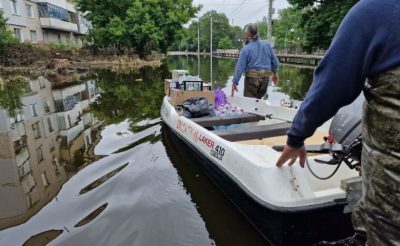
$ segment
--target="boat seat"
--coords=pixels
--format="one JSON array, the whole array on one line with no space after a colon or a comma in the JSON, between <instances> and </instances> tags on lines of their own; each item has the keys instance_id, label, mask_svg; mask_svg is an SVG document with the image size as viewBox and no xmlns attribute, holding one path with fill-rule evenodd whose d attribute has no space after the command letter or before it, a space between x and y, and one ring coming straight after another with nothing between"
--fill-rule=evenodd
<instances>
[{"instance_id":1,"label":"boat seat","mask_svg":"<svg viewBox=\"0 0 400 246\"><path fill-rule=\"evenodd\" d=\"M245 114L243 115L230 116L226 116L220 117L222 116L210 117L211 116L206 117L196 118L190 119L194 122L199 125L203 127L210 127L220 125L243 124L241 123L244 123L257 122L266 118L253 114Z\"/></svg>"},{"instance_id":2,"label":"boat seat","mask_svg":"<svg viewBox=\"0 0 400 246\"><path fill-rule=\"evenodd\" d=\"M289 129L291 125L290 123L275 123L277 124L262 125L242 128L238 128L225 130L217 130L211 131L215 134L226 140L231 141L242 141L256 139L260 139L279 136L285 135Z\"/></svg>"}]
</instances>

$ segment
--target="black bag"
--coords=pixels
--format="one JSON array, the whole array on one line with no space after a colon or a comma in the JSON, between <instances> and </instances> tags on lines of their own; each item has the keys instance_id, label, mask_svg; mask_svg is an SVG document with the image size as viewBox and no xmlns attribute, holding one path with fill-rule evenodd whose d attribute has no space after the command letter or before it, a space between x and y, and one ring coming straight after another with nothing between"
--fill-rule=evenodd
<instances>
[{"instance_id":1,"label":"black bag","mask_svg":"<svg viewBox=\"0 0 400 246\"><path fill-rule=\"evenodd\" d=\"M192 118L196 118L204 116L209 115L210 111L209 104L207 99L203 97L197 97L195 98L191 98L183 102L183 108L190 114Z\"/></svg>"}]
</instances>

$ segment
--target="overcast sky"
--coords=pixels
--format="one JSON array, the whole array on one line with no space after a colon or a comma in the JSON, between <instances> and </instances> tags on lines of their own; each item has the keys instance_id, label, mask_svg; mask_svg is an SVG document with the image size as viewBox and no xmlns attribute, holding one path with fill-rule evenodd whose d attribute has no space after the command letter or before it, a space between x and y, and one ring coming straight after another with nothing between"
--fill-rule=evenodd
<instances>
[{"instance_id":1,"label":"overcast sky","mask_svg":"<svg viewBox=\"0 0 400 246\"><path fill-rule=\"evenodd\" d=\"M198 13L198 17L202 16L206 12L211 10L215 10L219 12L225 13L229 19L232 25L232 18L234 25L238 25L242 27L248 23L254 22L262 20L263 16L267 16L268 6L268 0L193 0L194 4L197 5L202 4L203 6L202 10ZM287 8L289 5L286 0L276 0L273 2L273 6L276 10L276 14L279 9Z\"/></svg>"}]
</instances>

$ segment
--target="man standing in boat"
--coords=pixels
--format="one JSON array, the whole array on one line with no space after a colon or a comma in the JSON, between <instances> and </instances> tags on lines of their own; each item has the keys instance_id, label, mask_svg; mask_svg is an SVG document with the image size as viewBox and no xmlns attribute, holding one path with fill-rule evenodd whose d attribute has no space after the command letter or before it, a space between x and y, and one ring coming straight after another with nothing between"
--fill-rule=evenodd
<instances>
[{"instance_id":1,"label":"man standing in boat","mask_svg":"<svg viewBox=\"0 0 400 246\"><path fill-rule=\"evenodd\" d=\"M272 81L277 84L278 78L277 72L279 68L279 62L270 44L265 41L259 40L257 26L253 24L248 24L245 29L245 44L240 53L232 83L232 96L234 96L234 92L238 91L237 87L242 74L245 73L244 96L260 99L266 95L269 82L269 77L272 76Z\"/></svg>"},{"instance_id":2,"label":"man standing in boat","mask_svg":"<svg viewBox=\"0 0 400 246\"><path fill-rule=\"evenodd\" d=\"M306 160L306 149L304 145L304 140L312 135L319 126L336 114L339 109L355 100L363 90L366 98L363 115L363 140L362 163L363 195L358 205L353 211L353 225L356 232L355 236L333 245L356 245L365 244L365 240L371 245L400 245L400 239L400 2L396 0L364 0L358 2L348 13L338 30L328 51L316 70L313 83L293 122L292 126L288 133L287 145L277 163L278 168L288 161L290 165L294 164L297 158L300 157L300 164L303 168Z\"/></svg>"}]
</instances>

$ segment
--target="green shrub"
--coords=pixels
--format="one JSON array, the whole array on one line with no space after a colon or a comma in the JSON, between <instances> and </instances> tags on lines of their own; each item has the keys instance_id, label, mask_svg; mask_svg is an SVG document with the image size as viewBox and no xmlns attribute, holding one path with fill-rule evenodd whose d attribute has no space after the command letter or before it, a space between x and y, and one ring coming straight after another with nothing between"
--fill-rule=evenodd
<instances>
[{"instance_id":1,"label":"green shrub","mask_svg":"<svg viewBox=\"0 0 400 246\"><path fill-rule=\"evenodd\" d=\"M74 49L78 48L77 47L73 42L67 41L53 41L49 43L50 48L58 50L68 51Z\"/></svg>"},{"instance_id":2,"label":"green shrub","mask_svg":"<svg viewBox=\"0 0 400 246\"><path fill-rule=\"evenodd\" d=\"M7 24L7 20L3 15L3 11L0 10L0 54L5 50L3 49L10 45L15 44L19 42L18 40L12 33L8 28Z\"/></svg>"}]
</instances>

